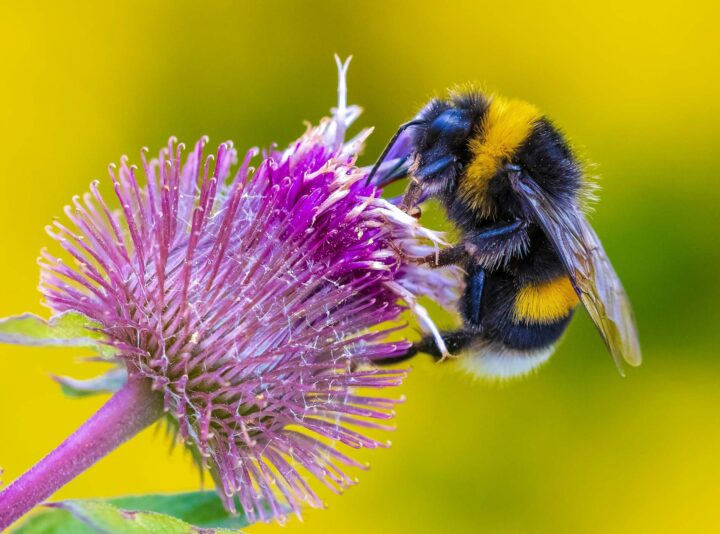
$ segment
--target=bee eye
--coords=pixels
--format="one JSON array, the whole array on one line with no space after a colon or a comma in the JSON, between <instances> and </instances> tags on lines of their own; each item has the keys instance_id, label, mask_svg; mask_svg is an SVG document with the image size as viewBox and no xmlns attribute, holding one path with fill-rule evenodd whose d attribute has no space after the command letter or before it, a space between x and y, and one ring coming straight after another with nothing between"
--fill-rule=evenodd
<instances>
[{"instance_id":1,"label":"bee eye","mask_svg":"<svg viewBox=\"0 0 720 534\"><path fill-rule=\"evenodd\" d=\"M434 140L442 138L452 142L464 141L470 133L472 128L472 119L466 111L458 109L450 109L445 111L432 121L428 128L428 136L430 140Z\"/></svg>"}]
</instances>

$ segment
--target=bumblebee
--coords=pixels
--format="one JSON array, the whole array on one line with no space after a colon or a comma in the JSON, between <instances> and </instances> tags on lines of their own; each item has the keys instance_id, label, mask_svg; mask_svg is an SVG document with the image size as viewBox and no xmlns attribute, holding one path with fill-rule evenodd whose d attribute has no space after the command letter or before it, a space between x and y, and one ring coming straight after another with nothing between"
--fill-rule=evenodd
<instances>
[{"instance_id":1,"label":"bumblebee","mask_svg":"<svg viewBox=\"0 0 720 534\"><path fill-rule=\"evenodd\" d=\"M536 107L523 101L493 96L474 90L465 90L429 102L414 119L400 127L369 174L367 180L380 188L407 175L410 181L399 206L406 211L417 211L420 203L429 198L438 198L460 233L459 242L430 256L410 259L436 267L454 264L465 269L465 288L458 307L464 325L456 331L443 332L439 340L427 335L404 355L381 363L393 363L424 352L438 359L458 355L460 364L473 374L497 379L523 375L547 361L568 325L579 302L584 305L622 373L622 359L634 366L641 364L641 353L630 302L597 236L582 211L590 189L581 164L561 132Z\"/></svg>"}]
</instances>

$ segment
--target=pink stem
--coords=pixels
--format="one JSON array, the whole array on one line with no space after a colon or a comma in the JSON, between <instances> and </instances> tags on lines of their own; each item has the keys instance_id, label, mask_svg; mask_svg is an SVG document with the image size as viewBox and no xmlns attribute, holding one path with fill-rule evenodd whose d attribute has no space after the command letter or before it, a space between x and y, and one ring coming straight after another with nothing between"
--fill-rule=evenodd
<instances>
[{"instance_id":1,"label":"pink stem","mask_svg":"<svg viewBox=\"0 0 720 534\"><path fill-rule=\"evenodd\" d=\"M163 413L162 395L151 390L151 383L148 379L132 378L74 433L49 454L0 493L0 531L6 528L36 505L46 500L56 491L107 454L157 420Z\"/></svg>"}]
</instances>

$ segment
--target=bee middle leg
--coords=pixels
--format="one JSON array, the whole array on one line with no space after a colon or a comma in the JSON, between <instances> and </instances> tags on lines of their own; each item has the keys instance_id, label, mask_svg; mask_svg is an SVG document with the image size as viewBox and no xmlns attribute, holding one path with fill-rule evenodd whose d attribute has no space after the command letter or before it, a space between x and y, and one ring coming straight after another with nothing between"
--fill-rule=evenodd
<instances>
[{"instance_id":1,"label":"bee middle leg","mask_svg":"<svg viewBox=\"0 0 720 534\"><path fill-rule=\"evenodd\" d=\"M477 263L487 266L495 266L501 263L504 258L520 255L528 248L529 236L527 230L528 225L526 221L518 219L511 222L498 224L475 233L468 234L462 243L457 244L419 258L413 259L415 263L428 265L434 268L464 263L472 258Z\"/></svg>"},{"instance_id":2,"label":"bee middle leg","mask_svg":"<svg viewBox=\"0 0 720 534\"><path fill-rule=\"evenodd\" d=\"M457 244L418 258L415 262L421 264L426 264L434 268L459 264L468 258L468 252L466 246L463 244Z\"/></svg>"}]
</instances>

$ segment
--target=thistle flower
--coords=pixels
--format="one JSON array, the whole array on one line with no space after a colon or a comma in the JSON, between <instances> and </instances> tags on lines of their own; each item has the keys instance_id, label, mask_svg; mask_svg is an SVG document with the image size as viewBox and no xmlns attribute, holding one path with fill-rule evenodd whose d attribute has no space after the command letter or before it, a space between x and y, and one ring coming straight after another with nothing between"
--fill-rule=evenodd
<instances>
[{"instance_id":1,"label":"thistle flower","mask_svg":"<svg viewBox=\"0 0 720 534\"><path fill-rule=\"evenodd\" d=\"M55 221L47 231L73 260L72 265L44 250L41 255L41 291L53 313L79 312L93 320L128 372L128 384L145 391L148 406L156 404L151 420L164 413L175 421L180 438L194 448L212 474L227 509L236 511L236 498L251 521L283 517L289 510L299 514L302 501L318 508L322 503L302 474L308 473L338 491L354 483L343 468L363 466L336 448L335 444L372 448L387 445L362 433L362 429L385 429L398 400L375 395L375 390L400 385L406 371L373 368L372 360L403 354L409 342L386 340L388 333L404 326L397 322L404 310L411 307L429 329L436 331L415 298L423 294L444 302L453 298L456 277L405 263L399 249L411 256L426 253L442 239L380 197L380 191L365 183L366 171L354 165L370 129L346 141L345 132L361 111L345 102L345 64L340 66L339 102L332 115L307 131L284 151L266 150L255 171L251 165L260 152L253 148L239 160L231 142L221 144L214 155L206 156L207 139L201 139L189 152L173 138L154 160L143 149L141 171L125 158L109 169L120 209L114 212L93 182L89 192L64 209L69 223Z\"/></svg>"}]
</instances>

